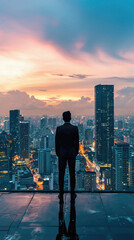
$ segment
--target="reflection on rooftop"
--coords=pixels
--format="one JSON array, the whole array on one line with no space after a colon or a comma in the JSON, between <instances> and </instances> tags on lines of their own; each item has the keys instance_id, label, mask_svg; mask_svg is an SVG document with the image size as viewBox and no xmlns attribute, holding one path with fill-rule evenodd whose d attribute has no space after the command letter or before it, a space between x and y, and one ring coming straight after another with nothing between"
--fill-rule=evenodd
<instances>
[{"instance_id":1,"label":"reflection on rooftop","mask_svg":"<svg viewBox=\"0 0 134 240\"><path fill-rule=\"evenodd\" d=\"M77 193L77 197L73 208L70 203L70 197L69 193L65 193L64 198L64 205L61 207L58 200L58 193L20 192L16 193L8 192L0 192L0 202L1 206L0 211L0 240L18 240L27 238L28 240L61 239L59 233L64 233L64 239L77 239L84 240L88 239L105 240L115 240L120 239L125 240L129 238L134 240L134 193ZM67 238L67 232L75 235L75 238ZM76 211L76 220L75 217L75 209Z\"/></svg>"}]
</instances>

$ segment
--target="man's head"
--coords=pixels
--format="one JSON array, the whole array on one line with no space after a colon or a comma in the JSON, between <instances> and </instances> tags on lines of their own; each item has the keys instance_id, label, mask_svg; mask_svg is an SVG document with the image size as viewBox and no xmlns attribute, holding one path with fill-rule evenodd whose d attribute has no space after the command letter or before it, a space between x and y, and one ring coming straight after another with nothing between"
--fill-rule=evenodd
<instances>
[{"instance_id":1,"label":"man's head","mask_svg":"<svg viewBox=\"0 0 134 240\"><path fill-rule=\"evenodd\" d=\"M71 118L71 112L69 111L65 111L67 112L63 112L63 120L66 122L70 122Z\"/></svg>"}]
</instances>

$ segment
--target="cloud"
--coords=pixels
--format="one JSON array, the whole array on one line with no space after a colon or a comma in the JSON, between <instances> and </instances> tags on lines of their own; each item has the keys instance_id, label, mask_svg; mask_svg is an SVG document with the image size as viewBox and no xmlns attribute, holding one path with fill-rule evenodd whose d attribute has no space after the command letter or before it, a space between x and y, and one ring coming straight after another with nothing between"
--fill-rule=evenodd
<instances>
[{"instance_id":1,"label":"cloud","mask_svg":"<svg viewBox=\"0 0 134 240\"><path fill-rule=\"evenodd\" d=\"M60 102L58 98L50 98L51 101L57 101L56 105L49 104L49 99L46 101L39 100L33 96L30 97L26 92L22 92L17 90L15 91L9 91L5 93L0 92L0 102L3 102L0 106L0 111L2 116L3 115L8 114L9 110L14 109L20 109L22 114L27 116L34 115L41 115L45 114L52 115L61 115L64 110L69 109L72 111L72 114L80 115L82 114L89 115L93 105L90 98L86 98L82 96L78 101L66 100L68 101L61 101Z\"/></svg>"},{"instance_id":2,"label":"cloud","mask_svg":"<svg viewBox=\"0 0 134 240\"><path fill-rule=\"evenodd\" d=\"M124 115L130 114L134 114L134 87L125 87L127 88L123 88L118 91L118 95L115 99L115 105L116 113Z\"/></svg>"},{"instance_id":3,"label":"cloud","mask_svg":"<svg viewBox=\"0 0 134 240\"><path fill-rule=\"evenodd\" d=\"M19 109L21 110L23 114L29 115L33 115L37 113L41 114L41 113L44 109L46 107L46 103L37 99L33 96L30 97L26 92L21 92L17 90L15 91L9 91L6 93L4 93L0 92L0 102L2 103L0 106L0 111L2 115L7 114L8 114L8 111L12 109Z\"/></svg>"},{"instance_id":4,"label":"cloud","mask_svg":"<svg viewBox=\"0 0 134 240\"><path fill-rule=\"evenodd\" d=\"M71 74L73 75L69 75L67 76L71 78L84 79L88 77L92 76L93 75L81 74Z\"/></svg>"},{"instance_id":5,"label":"cloud","mask_svg":"<svg viewBox=\"0 0 134 240\"><path fill-rule=\"evenodd\" d=\"M48 91L46 90L48 89L39 89L39 91L44 92Z\"/></svg>"},{"instance_id":6,"label":"cloud","mask_svg":"<svg viewBox=\"0 0 134 240\"><path fill-rule=\"evenodd\" d=\"M67 111L65 110L70 110L72 113L72 115L93 115L94 104L89 97L85 97L83 96L78 100L74 100L76 101L71 100L61 101L56 105L53 108L53 112L56 116L57 115L61 116L62 112Z\"/></svg>"},{"instance_id":7,"label":"cloud","mask_svg":"<svg viewBox=\"0 0 134 240\"><path fill-rule=\"evenodd\" d=\"M123 88L118 91L118 95L119 94L124 97L128 96L126 97L129 97L127 98L134 97L134 87L125 87L127 88Z\"/></svg>"},{"instance_id":8,"label":"cloud","mask_svg":"<svg viewBox=\"0 0 134 240\"><path fill-rule=\"evenodd\" d=\"M67 53L72 55L79 51L89 52L95 54L98 48L102 49L109 54L117 58L122 58L119 53L121 51L127 51L133 49L134 35L134 4L133 0L124 1L120 0L112 1L102 0L104 1L97 0L93 1L87 0L85 1L77 0L63 0L62 3L57 0L41 1L25 0L21 1L15 0L10 1L0 0L0 12L1 28L10 31L21 32L21 27L14 27L16 22L23 27L31 30L43 40L45 39L58 47Z\"/></svg>"},{"instance_id":9,"label":"cloud","mask_svg":"<svg viewBox=\"0 0 134 240\"><path fill-rule=\"evenodd\" d=\"M63 101L59 99L61 98L55 97L51 97L47 99L49 100L43 101L44 100L39 100L33 96L29 96L26 92L22 92L17 90L15 91L9 91L5 93L0 92L0 101L2 104L0 105L0 109L1 115L3 115L8 114L9 110L14 109L20 109L22 114L25 116L33 116L46 114L52 116L61 116L63 111L70 110L72 113L72 115L94 115L94 101L91 100L90 97L86 97L82 96L80 99L76 100L65 100ZM121 115L134 114L134 87L129 87L125 88L122 88L122 89L118 91L118 95L115 99L115 115ZM53 105L52 102L56 102Z\"/></svg>"},{"instance_id":10,"label":"cloud","mask_svg":"<svg viewBox=\"0 0 134 240\"><path fill-rule=\"evenodd\" d=\"M109 77L105 79L116 81L117 80L121 81L130 82L134 83L134 77L120 77L114 76L116 77Z\"/></svg>"}]
</instances>

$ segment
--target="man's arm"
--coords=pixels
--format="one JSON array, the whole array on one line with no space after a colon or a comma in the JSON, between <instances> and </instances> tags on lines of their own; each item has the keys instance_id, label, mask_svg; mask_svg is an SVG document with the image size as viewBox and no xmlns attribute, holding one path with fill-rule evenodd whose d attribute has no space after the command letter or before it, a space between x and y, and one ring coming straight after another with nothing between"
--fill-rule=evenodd
<instances>
[{"instance_id":1,"label":"man's arm","mask_svg":"<svg viewBox=\"0 0 134 240\"><path fill-rule=\"evenodd\" d=\"M55 141L55 151L57 156L59 156L59 128L57 126L56 130Z\"/></svg>"},{"instance_id":2,"label":"man's arm","mask_svg":"<svg viewBox=\"0 0 134 240\"><path fill-rule=\"evenodd\" d=\"M78 127L76 126L75 139L75 143L76 155L79 153L79 134Z\"/></svg>"}]
</instances>

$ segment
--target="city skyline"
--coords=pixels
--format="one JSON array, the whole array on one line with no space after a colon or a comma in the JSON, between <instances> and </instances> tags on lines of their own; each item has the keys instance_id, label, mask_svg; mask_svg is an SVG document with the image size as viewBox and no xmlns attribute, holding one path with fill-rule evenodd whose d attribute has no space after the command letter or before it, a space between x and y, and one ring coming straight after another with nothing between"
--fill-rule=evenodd
<instances>
[{"instance_id":1,"label":"city skyline","mask_svg":"<svg viewBox=\"0 0 134 240\"><path fill-rule=\"evenodd\" d=\"M80 115L94 115L94 86L98 84L113 84L115 87L115 114L134 114L133 105L134 83L134 72L133 68L134 60L133 40L134 36L133 32L134 14L133 2L129 0L128 2L116 1L116 3L104 1L100 2L96 1L77 1L77 5L70 0L61 4L57 1L42 2L24 1L20 3L15 0L11 2L6 2L2 0L0 3L0 19L2 23L0 33L0 42L1 46L0 51L0 101L3 103L0 108L1 115L7 114L10 109L20 109L23 115L41 115L46 113L48 115L60 115L64 110L69 108L72 113Z\"/></svg>"}]
</instances>

